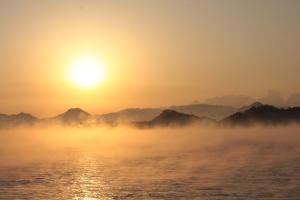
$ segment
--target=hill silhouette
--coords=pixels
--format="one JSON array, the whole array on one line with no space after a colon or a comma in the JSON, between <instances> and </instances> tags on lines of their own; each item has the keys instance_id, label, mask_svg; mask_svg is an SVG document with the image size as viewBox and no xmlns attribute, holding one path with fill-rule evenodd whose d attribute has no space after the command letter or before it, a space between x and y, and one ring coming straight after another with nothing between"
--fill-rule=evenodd
<instances>
[{"instance_id":1,"label":"hill silhouette","mask_svg":"<svg viewBox=\"0 0 300 200\"><path fill-rule=\"evenodd\" d=\"M98 121L102 121L108 123L121 123L125 122L142 121L146 121L150 120L159 115L162 111L162 109L156 108L127 108L129 109L125 109L118 112L114 112L100 115L97 115L96 117Z\"/></svg>"},{"instance_id":2,"label":"hill silhouette","mask_svg":"<svg viewBox=\"0 0 300 200\"><path fill-rule=\"evenodd\" d=\"M234 107L228 106L219 105L199 104L191 104L191 105L171 106L169 109L184 113L189 114L195 115L199 117L206 117L217 120L220 120L238 111L238 109Z\"/></svg>"},{"instance_id":3,"label":"hill silhouette","mask_svg":"<svg viewBox=\"0 0 300 200\"><path fill-rule=\"evenodd\" d=\"M13 127L17 127L23 125L32 125L38 122L38 118L32 115L27 113L22 112L18 114L8 115L4 114L0 114L0 128L5 128L9 127L9 128Z\"/></svg>"},{"instance_id":4,"label":"hill silhouette","mask_svg":"<svg viewBox=\"0 0 300 200\"><path fill-rule=\"evenodd\" d=\"M54 118L53 118L54 120L62 123L65 125L77 125L75 124L81 125L85 123L86 123L93 118L93 116L87 112L79 108L72 108L70 109Z\"/></svg>"},{"instance_id":5,"label":"hill silhouette","mask_svg":"<svg viewBox=\"0 0 300 200\"><path fill-rule=\"evenodd\" d=\"M72 126L108 124L113 125L117 122L133 124L138 127L174 126L184 126L196 123L208 125L214 124L236 126L249 126L257 123L271 125L281 125L291 123L300 123L300 107L279 108L271 105L266 105L256 102L248 106L245 106L239 109L233 108L226 106L215 106L203 104L199 104L180 106L170 106L176 109L164 109L166 110L151 108L140 109L136 108L126 109L118 112L99 115L92 115L80 108L72 108L61 114L55 117L42 119L39 119L31 114L22 112L14 115L0 114L0 128L10 128L22 126L28 126L37 124L44 125L55 125ZM228 114L232 113L227 117L218 121L206 116L219 116ZM187 112L179 112L178 110L189 111ZM238 110L238 112L233 112L234 110Z\"/></svg>"},{"instance_id":6,"label":"hill silhouette","mask_svg":"<svg viewBox=\"0 0 300 200\"><path fill-rule=\"evenodd\" d=\"M300 121L300 107L278 108L274 106L270 105L262 105L260 106L254 106L243 112L238 112L228 117L221 121L222 124L229 125L237 126L238 125L252 125L256 123L268 125L279 125L293 123L299 123Z\"/></svg>"},{"instance_id":7,"label":"hill silhouette","mask_svg":"<svg viewBox=\"0 0 300 200\"><path fill-rule=\"evenodd\" d=\"M198 123L202 122L207 124L208 123L212 123L215 121L208 118L202 117L204 118L200 118L194 115L182 113L173 110L167 109L168 110L163 110L162 113L153 119L149 121L137 122L133 123L138 127L145 128L149 127L164 126L174 126L179 127L189 125L194 123Z\"/></svg>"},{"instance_id":8,"label":"hill silhouette","mask_svg":"<svg viewBox=\"0 0 300 200\"><path fill-rule=\"evenodd\" d=\"M207 117L211 119L220 120L238 111L238 109L234 107L228 106L219 105L197 104L190 104L188 105L176 105L164 108L130 108L115 112L98 115L96 116L97 120L114 124L115 123L131 122L138 121L149 121L156 117L162 112L167 109L172 110L179 112L198 116L199 117Z\"/></svg>"},{"instance_id":9,"label":"hill silhouette","mask_svg":"<svg viewBox=\"0 0 300 200\"><path fill-rule=\"evenodd\" d=\"M255 102L251 104L246 106L241 107L238 111L239 112L243 112L250 109L251 108L264 106L265 105L260 102Z\"/></svg>"}]
</instances>

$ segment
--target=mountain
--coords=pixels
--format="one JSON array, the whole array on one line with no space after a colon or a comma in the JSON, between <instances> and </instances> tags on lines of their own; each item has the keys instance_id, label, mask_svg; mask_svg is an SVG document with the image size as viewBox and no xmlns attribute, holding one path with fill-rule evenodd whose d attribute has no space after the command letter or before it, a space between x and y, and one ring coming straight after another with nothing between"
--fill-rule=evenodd
<instances>
[{"instance_id":1,"label":"mountain","mask_svg":"<svg viewBox=\"0 0 300 200\"><path fill-rule=\"evenodd\" d=\"M294 122L300 122L300 107L279 108L271 105L266 105L256 102L250 105L242 107L239 109L227 106L218 106L203 104L197 104L178 106L171 106L172 109L163 110L158 108L147 108L141 109L135 108L127 109L117 112L94 116L79 108L72 108L61 114L53 118L39 119L30 114L22 112L14 115L0 114L0 128L9 128L21 126L36 125L34 124L49 125L55 124L62 125L84 125L97 124L104 122L113 124L119 122L132 123L138 127L172 126L183 126L195 123L208 125L217 123L213 118L218 119L222 116L228 116L219 122L220 125L227 125L238 126L251 125L255 123L264 124L270 124L274 125L281 124L286 124Z\"/></svg>"},{"instance_id":2,"label":"mountain","mask_svg":"<svg viewBox=\"0 0 300 200\"><path fill-rule=\"evenodd\" d=\"M237 126L240 125L252 125L256 123L268 125L279 125L291 123L295 122L299 123L300 121L300 107L278 108L274 106L268 105L261 105L263 106L252 107L249 109L243 112L238 112L228 117L221 121L221 124Z\"/></svg>"},{"instance_id":3,"label":"mountain","mask_svg":"<svg viewBox=\"0 0 300 200\"><path fill-rule=\"evenodd\" d=\"M80 125L87 124L93 120L94 119L92 115L91 115L85 111L79 108L71 108L65 112L55 117L42 119L39 119L34 116L30 114L21 112L21 113L14 115L12 115L0 114L0 128L12 128L20 126L27 126L39 124L40 125L52 125L56 124L63 125Z\"/></svg>"},{"instance_id":4,"label":"mountain","mask_svg":"<svg viewBox=\"0 0 300 200\"><path fill-rule=\"evenodd\" d=\"M160 115L156 117L152 120L149 122L153 125L170 125L174 124L179 125L186 125L194 122L198 120L199 120L199 118L193 115L181 113L173 110L171 110L167 109L169 110L164 110Z\"/></svg>"},{"instance_id":5,"label":"mountain","mask_svg":"<svg viewBox=\"0 0 300 200\"><path fill-rule=\"evenodd\" d=\"M158 115L162 112L162 109L157 108L127 108L129 109L125 109L118 112L109 113L96 116L97 120L109 123L129 122L140 121L147 121L152 119Z\"/></svg>"},{"instance_id":6,"label":"mountain","mask_svg":"<svg viewBox=\"0 0 300 200\"><path fill-rule=\"evenodd\" d=\"M93 119L93 116L87 112L79 108L72 108L54 118L51 119L55 121L55 122L59 122L65 125L80 125L84 124Z\"/></svg>"},{"instance_id":7,"label":"mountain","mask_svg":"<svg viewBox=\"0 0 300 200\"><path fill-rule=\"evenodd\" d=\"M260 107L264 105L265 104L263 104L259 102L255 102L251 104L246 106L241 107L238 111L239 112L243 112L250 109L251 108Z\"/></svg>"},{"instance_id":8,"label":"mountain","mask_svg":"<svg viewBox=\"0 0 300 200\"><path fill-rule=\"evenodd\" d=\"M194 115L186 114L178 112L173 110L167 109L168 110L163 110L162 113L153 119L149 121L137 122L133 123L138 127L143 128L151 127L164 126L177 126L179 127L189 125L195 123L201 123L201 122L206 124L209 123L213 123L214 121L207 118L200 118Z\"/></svg>"},{"instance_id":9,"label":"mountain","mask_svg":"<svg viewBox=\"0 0 300 200\"><path fill-rule=\"evenodd\" d=\"M96 116L98 122L99 121L113 124L141 121L149 121L159 115L163 110L162 108L129 108L120 111L99 115ZM166 109L168 109L183 113L194 115L201 117L206 117L210 119L220 120L238 111L238 109L234 107L228 106L217 105L199 104L192 104L188 105L171 106Z\"/></svg>"},{"instance_id":10,"label":"mountain","mask_svg":"<svg viewBox=\"0 0 300 200\"><path fill-rule=\"evenodd\" d=\"M138 121L150 121L161 113L165 109L159 108L130 108L115 112L109 113L95 116L99 122L100 121L111 123L133 122ZM220 120L238 111L238 109L234 107L228 106L215 105L201 104L192 104L188 105L171 106L166 109L173 110L179 112L197 116L200 117L207 117L211 119Z\"/></svg>"},{"instance_id":11,"label":"mountain","mask_svg":"<svg viewBox=\"0 0 300 200\"><path fill-rule=\"evenodd\" d=\"M199 117L206 117L217 120L220 120L238 111L238 109L234 107L228 106L217 105L201 104L190 104L192 105L173 106L172 106L168 109L174 110L178 112L195 115Z\"/></svg>"},{"instance_id":12,"label":"mountain","mask_svg":"<svg viewBox=\"0 0 300 200\"><path fill-rule=\"evenodd\" d=\"M0 121L5 120L10 116L5 114L0 114Z\"/></svg>"},{"instance_id":13,"label":"mountain","mask_svg":"<svg viewBox=\"0 0 300 200\"><path fill-rule=\"evenodd\" d=\"M22 113L12 115L0 114L0 128L8 128L20 126L25 125L32 125L38 122L38 118L30 114L21 112Z\"/></svg>"}]
</instances>

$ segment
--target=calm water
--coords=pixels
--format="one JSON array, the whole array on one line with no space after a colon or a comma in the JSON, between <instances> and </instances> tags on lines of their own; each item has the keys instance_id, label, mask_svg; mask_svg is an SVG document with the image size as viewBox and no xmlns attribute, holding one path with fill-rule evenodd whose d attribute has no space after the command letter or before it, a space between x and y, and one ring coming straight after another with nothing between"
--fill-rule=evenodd
<instances>
[{"instance_id":1,"label":"calm water","mask_svg":"<svg viewBox=\"0 0 300 200\"><path fill-rule=\"evenodd\" d=\"M104 154L101 146L93 148L84 148L80 146L68 146L62 151L47 151L46 156L23 162L14 162L0 165L0 199L83 199L87 200L100 199L218 199L295 199L300 200L300 158L298 142L294 141L290 143L286 141L280 142L280 138L275 141L268 142L268 138L257 141L250 138L232 137L225 141L207 145L202 142L200 137L184 139L184 143L192 139L195 141L189 145L181 145L169 142L174 136L163 137L164 142L157 144L153 142L146 143L147 139L141 139L142 145L125 144L114 154ZM13 153L8 157L14 157L14 151L3 151L3 144L1 154ZM123 154L122 153L127 148L131 150ZM110 151L114 152L115 148L111 147ZM55 158L47 160L47 156ZM172 148L162 148L168 145ZM20 156L29 156L25 153ZM35 152L40 151L35 148Z\"/></svg>"}]
</instances>

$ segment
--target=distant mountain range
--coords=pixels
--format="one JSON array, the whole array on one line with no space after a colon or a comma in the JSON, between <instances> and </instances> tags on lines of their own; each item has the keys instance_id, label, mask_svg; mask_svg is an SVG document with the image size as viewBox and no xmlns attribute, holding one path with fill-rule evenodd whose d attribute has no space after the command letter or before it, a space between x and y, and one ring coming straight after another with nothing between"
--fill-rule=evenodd
<instances>
[{"instance_id":1,"label":"distant mountain range","mask_svg":"<svg viewBox=\"0 0 300 200\"><path fill-rule=\"evenodd\" d=\"M17 126L26 125L32 125L36 124L39 120L34 116L30 114L21 112L22 113L12 115L0 114L0 128L12 128Z\"/></svg>"},{"instance_id":2,"label":"distant mountain range","mask_svg":"<svg viewBox=\"0 0 300 200\"><path fill-rule=\"evenodd\" d=\"M184 126L196 123L204 125L210 125L212 124L224 126L243 126L252 125L256 123L263 124L279 125L291 123L300 123L300 107L279 108L271 105L266 105L256 102L250 105L238 108L227 106L219 106L203 104L197 104L178 106L172 106L167 109L153 108L144 108L140 109L136 108L122 110L117 112L99 115L92 115L85 111L79 108L72 108L61 114L55 117L50 118L40 119L28 113L21 113L13 115L0 114L0 128L12 128L21 126L44 125L49 125L56 124L64 126L82 126L106 124L115 125L120 123L133 125L142 128L162 126Z\"/></svg>"},{"instance_id":3,"label":"distant mountain range","mask_svg":"<svg viewBox=\"0 0 300 200\"><path fill-rule=\"evenodd\" d=\"M188 114L195 115L199 117L206 117L217 120L220 120L238 111L238 109L230 106L215 105L201 104L192 104L188 105L172 106L165 108L130 108L126 109L116 112L99 115L97 115L97 120L112 123L139 121L147 121L151 120L162 112L167 109Z\"/></svg>"},{"instance_id":4,"label":"distant mountain range","mask_svg":"<svg viewBox=\"0 0 300 200\"><path fill-rule=\"evenodd\" d=\"M243 112L252 108L255 108L263 106L265 104L263 104L259 102L255 102L251 104L246 106L242 106L242 107L238 109L238 112Z\"/></svg>"},{"instance_id":5,"label":"distant mountain range","mask_svg":"<svg viewBox=\"0 0 300 200\"><path fill-rule=\"evenodd\" d=\"M255 124L272 125L282 125L292 123L300 123L300 107L278 108L274 106L270 105L256 104L255 105L244 111L238 112L226 118L220 122L220 124L234 126L247 126Z\"/></svg>"},{"instance_id":6,"label":"distant mountain range","mask_svg":"<svg viewBox=\"0 0 300 200\"><path fill-rule=\"evenodd\" d=\"M152 119L159 115L163 110L164 109L156 108L127 108L129 109L125 109L118 112L114 112L100 115L96 115L96 119L99 121L101 121L107 123L115 124L119 123L141 121L147 121Z\"/></svg>"},{"instance_id":7,"label":"distant mountain range","mask_svg":"<svg viewBox=\"0 0 300 200\"><path fill-rule=\"evenodd\" d=\"M204 124L215 123L215 121L211 119L204 117L200 118L194 115L181 113L173 110L165 110L155 118L149 121L137 122L134 123L135 126L142 128L147 128L161 126L168 126L179 127L193 124L198 123Z\"/></svg>"},{"instance_id":8,"label":"distant mountain range","mask_svg":"<svg viewBox=\"0 0 300 200\"><path fill-rule=\"evenodd\" d=\"M218 105L200 104L190 104L192 105L173 106L172 106L167 109L176 110L174 111L190 114L195 115L199 117L206 117L217 120L220 120L238 111L238 108L233 107L229 106Z\"/></svg>"},{"instance_id":9,"label":"distant mountain range","mask_svg":"<svg viewBox=\"0 0 300 200\"><path fill-rule=\"evenodd\" d=\"M93 116L87 112L79 108L71 108L65 112L55 117L50 119L51 121L52 119L54 123L55 122L65 125L81 125L85 124L90 121L93 121Z\"/></svg>"}]
</instances>

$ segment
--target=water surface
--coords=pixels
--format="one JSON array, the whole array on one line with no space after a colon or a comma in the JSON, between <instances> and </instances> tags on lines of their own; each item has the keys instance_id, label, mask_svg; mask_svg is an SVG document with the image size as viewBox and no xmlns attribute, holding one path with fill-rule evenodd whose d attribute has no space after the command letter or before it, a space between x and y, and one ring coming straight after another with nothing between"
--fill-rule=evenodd
<instances>
[{"instance_id":1,"label":"water surface","mask_svg":"<svg viewBox=\"0 0 300 200\"><path fill-rule=\"evenodd\" d=\"M212 200L223 199L300 199L300 153L299 131L298 127L275 129L271 128L243 130L203 130L199 128L176 130L167 129L146 131L128 130L82 130L72 136L72 131L62 131L54 133L49 130L42 130L32 133L27 130L17 132L1 133L0 199L135 199L208 199ZM85 137L81 136L84 131Z\"/></svg>"}]
</instances>

